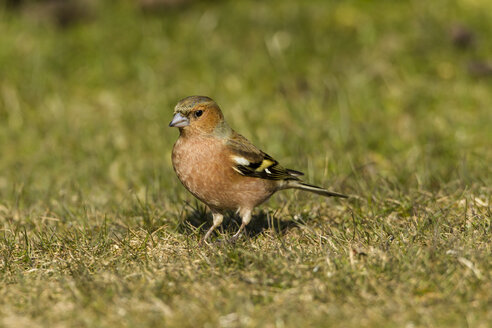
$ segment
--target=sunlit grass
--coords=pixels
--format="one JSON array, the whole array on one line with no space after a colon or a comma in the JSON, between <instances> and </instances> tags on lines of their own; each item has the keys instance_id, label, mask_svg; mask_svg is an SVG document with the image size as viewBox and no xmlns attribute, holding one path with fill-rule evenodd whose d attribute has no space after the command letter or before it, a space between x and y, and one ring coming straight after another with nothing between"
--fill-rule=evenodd
<instances>
[{"instance_id":1,"label":"sunlit grass","mask_svg":"<svg viewBox=\"0 0 492 328\"><path fill-rule=\"evenodd\" d=\"M0 290L0 326L68 326L177 327L302 326L387 327L453 326L488 327L492 321L491 191L492 135L492 79L486 68L492 60L490 2L472 0L451 4L445 1L263 2L230 1L197 3L146 14L130 3L95 4L88 17L69 27L58 27L48 16L33 20L32 12L0 10ZM221 106L231 126L287 166L305 172L308 181L351 195L350 200L333 200L291 191L281 192L256 211L247 236L234 245L225 242L237 228L237 218L229 217L210 247L197 245L211 217L182 187L172 171L170 153L178 132L167 127L175 102L191 94L211 95ZM464 46L456 44L451 33L457 27L466 29L472 41ZM483 71L469 69L480 62Z\"/></svg>"}]
</instances>

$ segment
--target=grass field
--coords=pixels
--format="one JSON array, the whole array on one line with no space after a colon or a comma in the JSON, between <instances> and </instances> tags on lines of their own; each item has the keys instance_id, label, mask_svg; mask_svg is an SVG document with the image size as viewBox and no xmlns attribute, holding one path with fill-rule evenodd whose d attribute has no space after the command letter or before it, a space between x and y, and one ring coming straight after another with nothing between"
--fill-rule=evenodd
<instances>
[{"instance_id":1,"label":"grass field","mask_svg":"<svg viewBox=\"0 0 492 328\"><path fill-rule=\"evenodd\" d=\"M492 247L491 236L492 158L492 4L489 0L431 1L199 1L153 13L141 10L130 2L93 3L89 15L77 23L59 26L48 15L22 9L0 11L0 327L311 327L492 327ZM290 168L305 171L308 181L352 196L347 200L325 199L314 195L290 191L281 192L257 210L248 234L236 243L197 244L211 223L210 214L178 183L169 158L178 130L167 128L176 101L191 94L211 95L222 108L231 126ZM238 219L230 216L213 241L227 240L238 227Z\"/></svg>"}]
</instances>

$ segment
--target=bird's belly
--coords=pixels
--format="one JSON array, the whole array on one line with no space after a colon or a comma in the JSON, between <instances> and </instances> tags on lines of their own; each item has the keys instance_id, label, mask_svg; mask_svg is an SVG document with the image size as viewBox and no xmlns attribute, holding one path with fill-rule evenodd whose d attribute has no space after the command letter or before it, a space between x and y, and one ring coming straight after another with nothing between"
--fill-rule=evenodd
<instances>
[{"instance_id":1,"label":"bird's belly","mask_svg":"<svg viewBox=\"0 0 492 328\"><path fill-rule=\"evenodd\" d=\"M242 176L238 173L234 171L228 158L218 155L216 149L217 145L207 143L190 145L177 143L173 150L173 165L179 179L186 188L189 191L200 200L212 208L219 210L236 210L246 207L252 208L264 202L272 195L275 190L275 186L272 181ZM192 147L191 151L188 147Z\"/></svg>"}]
</instances>

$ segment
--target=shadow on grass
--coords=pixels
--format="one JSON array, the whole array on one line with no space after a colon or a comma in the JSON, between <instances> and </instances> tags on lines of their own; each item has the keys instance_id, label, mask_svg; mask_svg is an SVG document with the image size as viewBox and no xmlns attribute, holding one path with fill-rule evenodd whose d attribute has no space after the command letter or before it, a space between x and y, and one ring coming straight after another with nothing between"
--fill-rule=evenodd
<instances>
[{"instance_id":1,"label":"shadow on grass","mask_svg":"<svg viewBox=\"0 0 492 328\"><path fill-rule=\"evenodd\" d=\"M246 228L246 231L242 233L252 238L257 236L266 230L271 230L278 234L283 234L293 227L298 227L297 223L291 220L287 221L280 220L266 211L262 210L255 214L254 214L251 221ZM198 232L202 237L211 226L213 221L211 213L201 206L199 207L192 207L191 210L184 213L184 220L178 228L178 232L189 234L189 233ZM224 214L224 220L220 227L217 228L216 231L232 236L239 229L241 222L239 215L232 211Z\"/></svg>"}]
</instances>

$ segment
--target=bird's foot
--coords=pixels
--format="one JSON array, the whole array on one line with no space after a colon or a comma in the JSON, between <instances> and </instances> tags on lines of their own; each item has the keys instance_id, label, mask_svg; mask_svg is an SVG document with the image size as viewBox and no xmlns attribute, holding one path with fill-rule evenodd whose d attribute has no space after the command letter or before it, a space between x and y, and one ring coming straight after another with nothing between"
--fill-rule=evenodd
<instances>
[{"instance_id":1,"label":"bird's foot","mask_svg":"<svg viewBox=\"0 0 492 328\"><path fill-rule=\"evenodd\" d=\"M204 238L199 241L198 246L203 246L205 245L210 247L215 246L220 246L228 243L229 241L225 239L217 239L213 241L212 241Z\"/></svg>"},{"instance_id":2,"label":"bird's foot","mask_svg":"<svg viewBox=\"0 0 492 328\"><path fill-rule=\"evenodd\" d=\"M244 231L245 231L245 227L243 226L241 226L239 230L231 237L229 241L230 243L234 243L238 241L242 236Z\"/></svg>"}]
</instances>

